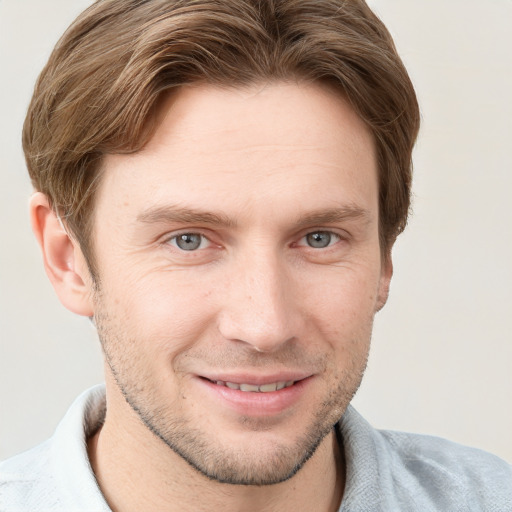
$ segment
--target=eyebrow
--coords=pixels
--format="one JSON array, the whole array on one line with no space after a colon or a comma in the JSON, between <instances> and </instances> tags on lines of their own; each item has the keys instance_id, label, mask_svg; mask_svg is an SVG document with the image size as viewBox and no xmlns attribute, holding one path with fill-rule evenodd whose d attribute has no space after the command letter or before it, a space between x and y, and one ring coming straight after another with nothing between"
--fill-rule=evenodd
<instances>
[{"instance_id":1,"label":"eyebrow","mask_svg":"<svg viewBox=\"0 0 512 512\"><path fill-rule=\"evenodd\" d=\"M168 205L166 206L158 206L149 208L140 213L137 217L137 221L147 224L160 223L185 223L214 225L229 228L233 228L237 226L237 221L222 213L216 213L189 208ZM297 222L299 228L316 225L330 224L362 219L366 225L370 223L372 217L369 211L354 205L346 205L346 206L324 209L307 213L300 216Z\"/></svg>"},{"instance_id":2,"label":"eyebrow","mask_svg":"<svg viewBox=\"0 0 512 512\"><path fill-rule=\"evenodd\" d=\"M215 213L183 207L171 206L157 206L145 210L137 216L137 221L148 224L159 223L171 223L175 222L182 223L195 223L211 225L217 225L225 227L236 227L236 221L221 213Z\"/></svg>"},{"instance_id":3,"label":"eyebrow","mask_svg":"<svg viewBox=\"0 0 512 512\"><path fill-rule=\"evenodd\" d=\"M365 224L369 224L372 219L371 213L365 209L355 205L346 205L346 206L324 209L305 214L300 217L298 222L299 226L304 226L332 224L342 222L353 220L362 220Z\"/></svg>"}]
</instances>

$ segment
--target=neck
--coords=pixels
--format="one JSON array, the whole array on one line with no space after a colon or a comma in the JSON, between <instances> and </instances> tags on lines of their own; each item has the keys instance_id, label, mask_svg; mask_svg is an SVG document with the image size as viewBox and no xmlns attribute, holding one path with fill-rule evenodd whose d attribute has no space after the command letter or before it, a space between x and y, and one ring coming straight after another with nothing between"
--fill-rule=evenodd
<instances>
[{"instance_id":1,"label":"neck","mask_svg":"<svg viewBox=\"0 0 512 512\"><path fill-rule=\"evenodd\" d=\"M342 450L333 431L323 440L314 454L296 475L284 482L268 486L253 486L222 484L203 476L169 448L134 417L131 421L116 416L116 407L107 402L107 415L103 427L88 443L89 457L99 485L111 509L115 512L133 512L143 510L156 510L167 512L187 510L215 512L236 512L249 509L255 512L284 512L300 510L313 510L321 512L336 512L341 502L345 480L345 467Z\"/></svg>"}]
</instances>

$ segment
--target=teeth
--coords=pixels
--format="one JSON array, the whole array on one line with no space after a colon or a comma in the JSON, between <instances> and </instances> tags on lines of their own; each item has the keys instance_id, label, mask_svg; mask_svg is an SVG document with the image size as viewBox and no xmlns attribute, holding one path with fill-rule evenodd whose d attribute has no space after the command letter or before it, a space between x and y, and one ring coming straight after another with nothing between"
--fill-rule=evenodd
<instances>
[{"instance_id":1,"label":"teeth","mask_svg":"<svg viewBox=\"0 0 512 512\"><path fill-rule=\"evenodd\" d=\"M259 388L260 392L269 392L276 391L277 389L277 383L273 383L271 384L261 385Z\"/></svg>"},{"instance_id":2,"label":"teeth","mask_svg":"<svg viewBox=\"0 0 512 512\"><path fill-rule=\"evenodd\" d=\"M255 385L245 384L240 384L239 390L246 392L256 392L260 391L259 387Z\"/></svg>"},{"instance_id":3,"label":"teeth","mask_svg":"<svg viewBox=\"0 0 512 512\"><path fill-rule=\"evenodd\" d=\"M271 392L278 391L285 388L289 387L293 385L295 381L281 381L273 383L266 384L259 386L251 384L246 384L244 383L240 384L236 383L219 381L215 381L216 385L225 386L229 388L229 389L238 390L245 392Z\"/></svg>"}]
</instances>

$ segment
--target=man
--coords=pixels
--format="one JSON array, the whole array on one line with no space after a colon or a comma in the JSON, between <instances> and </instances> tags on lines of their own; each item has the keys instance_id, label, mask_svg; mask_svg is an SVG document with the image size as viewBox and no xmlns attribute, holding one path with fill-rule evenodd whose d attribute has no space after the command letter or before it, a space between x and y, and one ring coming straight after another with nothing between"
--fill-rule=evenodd
<instances>
[{"instance_id":1,"label":"man","mask_svg":"<svg viewBox=\"0 0 512 512\"><path fill-rule=\"evenodd\" d=\"M97 328L105 358L106 387L94 388L78 398L49 442L1 465L1 510L159 510L316 510L508 510L512 505L512 472L509 465L490 455L431 438L373 430L349 405L365 369L374 314L385 304L392 272L391 247L406 223L409 206L411 155L420 120L413 88L386 29L362 1L145 1L98 1L72 25L57 46L37 84L24 129L24 150L36 192L31 200L32 226L42 249L46 271L62 303L73 312L90 317Z\"/></svg>"}]
</instances>

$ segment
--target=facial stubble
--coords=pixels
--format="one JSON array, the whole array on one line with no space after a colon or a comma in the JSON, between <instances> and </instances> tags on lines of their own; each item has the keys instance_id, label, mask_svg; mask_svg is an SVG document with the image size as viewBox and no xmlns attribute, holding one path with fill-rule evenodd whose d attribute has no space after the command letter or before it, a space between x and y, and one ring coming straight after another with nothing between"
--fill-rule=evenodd
<instances>
[{"instance_id":1,"label":"facial stubble","mask_svg":"<svg viewBox=\"0 0 512 512\"><path fill-rule=\"evenodd\" d=\"M324 439L334 428L360 385L366 366L368 350L356 351L350 354L350 362L342 372L327 366L335 364L326 358L323 362L326 371L331 371L335 376L329 391L318 406L311 420L293 444L280 444L275 441L269 441L264 449L250 450L254 445L254 437L273 428L265 425L265 421L255 422L252 417L239 417L240 428L247 434L247 446L238 449L221 445L216 438L215 432L194 423L167 403L164 408L155 393L156 384L137 367L137 351L138 341L124 333L122 321L109 313L97 294L96 299L96 312L94 320L108 367L120 392L129 406L148 431L154 435L176 454L206 478L220 483L258 486L278 484L292 478L314 454ZM369 346L369 340L360 340L352 343L366 342Z\"/></svg>"}]
</instances>

